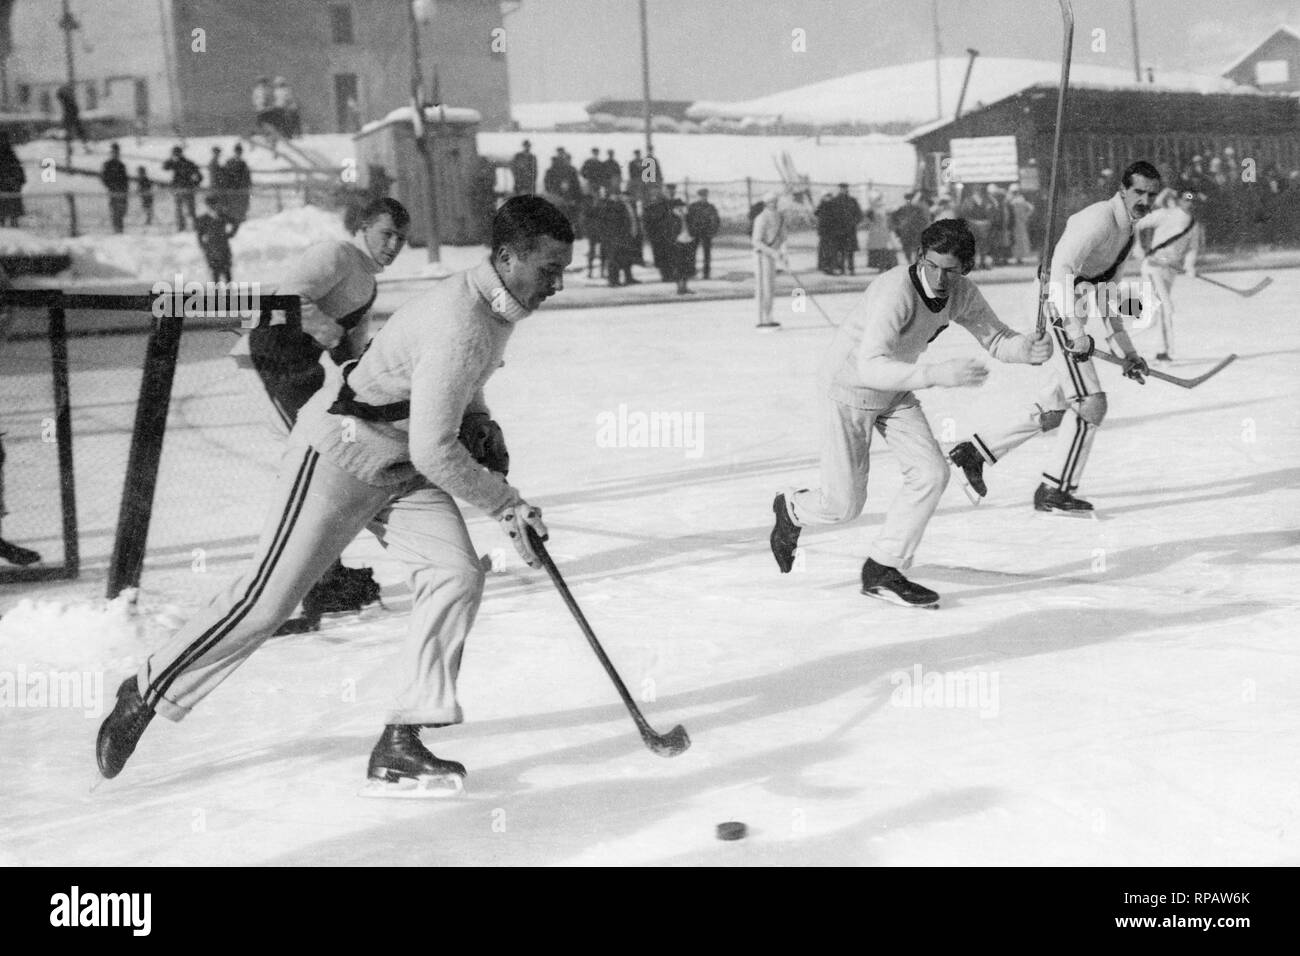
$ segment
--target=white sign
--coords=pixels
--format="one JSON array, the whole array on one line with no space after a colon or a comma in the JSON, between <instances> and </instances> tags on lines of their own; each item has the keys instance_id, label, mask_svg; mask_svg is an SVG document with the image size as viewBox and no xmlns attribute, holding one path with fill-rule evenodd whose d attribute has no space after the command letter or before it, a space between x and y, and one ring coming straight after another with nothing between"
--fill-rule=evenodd
<instances>
[{"instance_id":1,"label":"white sign","mask_svg":"<svg viewBox=\"0 0 1300 956\"><path fill-rule=\"evenodd\" d=\"M1020 173L1015 136L994 136L992 137L956 138L950 140L951 164L951 176L955 181L965 183L1014 182L1019 181Z\"/></svg>"}]
</instances>

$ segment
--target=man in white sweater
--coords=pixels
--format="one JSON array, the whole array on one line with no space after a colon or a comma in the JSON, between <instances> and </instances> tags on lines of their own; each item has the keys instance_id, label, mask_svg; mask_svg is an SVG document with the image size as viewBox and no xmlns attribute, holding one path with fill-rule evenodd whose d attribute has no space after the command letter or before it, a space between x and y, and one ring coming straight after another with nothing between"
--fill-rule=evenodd
<instances>
[{"instance_id":1,"label":"man in white sweater","mask_svg":"<svg viewBox=\"0 0 1300 956\"><path fill-rule=\"evenodd\" d=\"M513 327L563 286L563 272L572 259L573 230L561 212L540 196L516 196L495 214L490 258L473 268L456 274L399 308L357 361L346 368L343 386L325 386L301 409L257 552L245 573L219 594L119 688L117 705L100 729L96 759L105 778L119 773L155 712L179 721L275 631L312 584L357 533L369 527L390 555L405 565L412 594L409 633L403 655L407 677L390 705L385 730L372 752L368 776L376 788L410 788L430 794L457 790L466 768L431 754L420 741L419 730L462 722L455 686L464 645L480 604L485 574L453 496L492 514L530 567L539 564L525 536L529 525L545 540L541 512L506 481L508 458L500 429L491 421L482 388L501 361Z\"/></svg>"},{"instance_id":2,"label":"man in white sweater","mask_svg":"<svg viewBox=\"0 0 1300 956\"><path fill-rule=\"evenodd\" d=\"M1156 356L1157 361L1172 361L1174 304L1172 298L1172 287L1180 265L1183 272L1191 278L1196 278L1196 261L1202 242L1202 228L1193 213L1197 195L1188 189L1176 194L1168 204L1161 205L1136 223L1135 230L1140 237L1147 229L1152 230L1149 250L1138 250L1143 256L1140 275L1152 285L1161 334L1162 348Z\"/></svg>"},{"instance_id":3,"label":"man in white sweater","mask_svg":"<svg viewBox=\"0 0 1300 956\"><path fill-rule=\"evenodd\" d=\"M802 526L843 523L858 517L866 502L872 432L879 431L899 459L905 485L890 507L862 569L862 593L907 606L935 607L940 596L904 577L948 480L948 465L913 391L934 386L964 387L981 385L988 370L973 359L954 359L939 363L917 364L921 353L952 322L967 330L990 354L1002 362L1041 363L1049 358L1053 349L1047 335L1032 339L1011 330L998 319L974 283L965 277L975 262L975 239L964 220L941 220L924 229L917 263L888 270L867 288L860 305L838 329L823 369L830 383L822 429L821 486L778 493L773 503L776 522L769 541L781 573L790 572Z\"/></svg>"}]
</instances>

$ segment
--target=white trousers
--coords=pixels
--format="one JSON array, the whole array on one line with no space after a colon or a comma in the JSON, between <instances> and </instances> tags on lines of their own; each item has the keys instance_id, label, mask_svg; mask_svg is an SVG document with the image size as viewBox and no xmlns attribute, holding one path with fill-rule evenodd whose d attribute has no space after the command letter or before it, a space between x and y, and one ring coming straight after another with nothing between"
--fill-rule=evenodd
<instances>
[{"instance_id":1,"label":"white trousers","mask_svg":"<svg viewBox=\"0 0 1300 956\"><path fill-rule=\"evenodd\" d=\"M1141 266L1141 276L1149 281L1155 294L1162 345L1161 352L1173 356L1173 326L1174 306L1172 296L1172 287L1176 274L1171 268L1144 260Z\"/></svg>"},{"instance_id":2,"label":"white trousers","mask_svg":"<svg viewBox=\"0 0 1300 956\"><path fill-rule=\"evenodd\" d=\"M867 499L869 456L873 430L882 434L899 462L904 485L890 505L880 532L870 547L868 556L878 563L903 570L910 567L924 531L939 502L950 475L948 463L913 392L905 392L889 408L865 410L829 401L823 421L819 488L787 491L791 520L800 525L845 523L859 516Z\"/></svg>"},{"instance_id":3,"label":"white trousers","mask_svg":"<svg viewBox=\"0 0 1300 956\"><path fill-rule=\"evenodd\" d=\"M377 488L359 481L301 442L292 441L277 479L277 490L254 556L246 571L220 592L163 647L149 656L138 673L142 696L166 717L177 721L225 679L289 618L301 599L363 527L372 531L388 554L404 564L413 597L407 637L400 654L404 676L384 722L390 724L451 724L464 719L455 694L463 647L480 605L485 576L456 503L447 493L422 481L403 489Z\"/></svg>"},{"instance_id":4,"label":"white trousers","mask_svg":"<svg viewBox=\"0 0 1300 956\"><path fill-rule=\"evenodd\" d=\"M775 295L775 263L768 255L755 252L755 282L759 324L768 324L773 323L773 311Z\"/></svg>"}]
</instances>

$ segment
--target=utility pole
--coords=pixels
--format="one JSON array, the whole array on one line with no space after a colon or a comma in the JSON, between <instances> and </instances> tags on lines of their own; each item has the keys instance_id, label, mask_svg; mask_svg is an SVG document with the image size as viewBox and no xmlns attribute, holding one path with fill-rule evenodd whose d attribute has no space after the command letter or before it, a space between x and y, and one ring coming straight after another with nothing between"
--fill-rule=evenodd
<instances>
[{"instance_id":1,"label":"utility pole","mask_svg":"<svg viewBox=\"0 0 1300 956\"><path fill-rule=\"evenodd\" d=\"M938 9L938 0L932 0L933 35L934 43L935 73L936 118L942 118L943 114L941 84L941 62L942 52L940 36L940 25Z\"/></svg>"},{"instance_id":2,"label":"utility pole","mask_svg":"<svg viewBox=\"0 0 1300 956\"><path fill-rule=\"evenodd\" d=\"M427 219L426 225L428 263L440 263L440 239L438 227L437 200L433 154L425 124L423 86L419 34L419 24L422 17L427 22L431 14L427 0L406 0L410 17L412 44L412 121L416 144L423 158L427 191L426 201Z\"/></svg>"},{"instance_id":3,"label":"utility pole","mask_svg":"<svg viewBox=\"0 0 1300 956\"><path fill-rule=\"evenodd\" d=\"M1136 0L1130 0L1131 27L1134 63L1135 81L1141 84L1142 80L1140 66L1140 61L1138 37L1138 26L1136 4Z\"/></svg>"},{"instance_id":4,"label":"utility pole","mask_svg":"<svg viewBox=\"0 0 1300 956\"><path fill-rule=\"evenodd\" d=\"M62 14L58 23L59 28L64 32L65 40L65 53L67 73L67 82L69 95L75 98L75 68L72 35L73 31L79 29L80 25L71 12L69 6L69 0L62 0ZM72 162L72 130L65 122L65 165L70 169Z\"/></svg>"},{"instance_id":5,"label":"utility pole","mask_svg":"<svg viewBox=\"0 0 1300 956\"><path fill-rule=\"evenodd\" d=\"M648 158L652 145L652 132L650 76L648 44L647 9L646 0L639 0L640 30L642 71L644 125L646 152Z\"/></svg>"}]
</instances>

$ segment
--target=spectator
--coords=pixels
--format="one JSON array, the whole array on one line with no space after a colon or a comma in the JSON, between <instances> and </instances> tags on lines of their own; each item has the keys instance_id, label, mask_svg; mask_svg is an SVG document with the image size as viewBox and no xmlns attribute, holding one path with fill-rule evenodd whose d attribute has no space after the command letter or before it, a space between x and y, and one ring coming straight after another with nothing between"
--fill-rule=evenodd
<instances>
[{"instance_id":1,"label":"spectator","mask_svg":"<svg viewBox=\"0 0 1300 956\"><path fill-rule=\"evenodd\" d=\"M607 274L610 247L611 219L614 214L613 203L604 184L596 186L596 196L587 204L584 214L584 231L588 240L587 263L587 278L594 278L593 272L599 260L599 276L604 278Z\"/></svg>"},{"instance_id":2,"label":"spectator","mask_svg":"<svg viewBox=\"0 0 1300 956\"><path fill-rule=\"evenodd\" d=\"M62 110L62 119L66 140L70 144L74 138L81 141L84 149L87 153L91 151L87 141L87 136L82 122L80 118L79 109L74 92L70 86L65 84L58 88L56 95Z\"/></svg>"},{"instance_id":3,"label":"spectator","mask_svg":"<svg viewBox=\"0 0 1300 956\"><path fill-rule=\"evenodd\" d=\"M921 234L930 223L929 207L923 192L918 189L906 195L904 204L897 209L890 217L890 225L898 240L900 248L896 256L899 265L909 265L919 249Z\"/></svg>"},{"instance_id":4,"label":"spectator","mask_svg":"<svg viewBox=\"0 0 1300 956\"><path fill-rule=\"evenodd\" d=\"M673 204L669 196L654 183L647 183L643 217L645 236L651 248L653 265L659 271L662 281L671 281L673 251L670 247L676 233L672 210Z\"/></svg>"},{"instance_id":5,"label":"spectator","mask_svg":"<svg viewBox=\"0 0 1300 956\"><path fill-rule=\"evenodd\" d=\"M953 198L947 194L941 194L936 199L931 209L931 216L932 222L947 219L957 218Z\"/></svg>"},{"instance_id":6,"label":"spectator","mask_svg":"<svg viewBox=\"0 0 1300 956\"><path fill-rule=\"evenodd\" d=\"M0 132L0 226L18 228L20 218L26 215L21 193L26 181L25 172L9 141L8 134Z\"/></svg>"},{"instance_id":7,"label":"spectator","mask_svg":"<svg viewBox=\"0 0 1300 956\"><path fill-rule=\"evenodd\" d=\"M817 251L818 269L826 275L835 275L837 269L835 217L835 211L832 193L825 193L814 210L818 243Z\"/></svg>"},{"instance_id":8,"label":"spectator","mask_svg":"<svg viewBox=\"0 0 1300 956\"><path fill-rule=\"evenodd\" d=\"M251 200L252 178L250 168L244 160L242 144L236 143L232 150L233 155L225 164L223 170L225 194L223 205L223 211L231 225L230 233L232 237L247 218Z\"/></svg>"},{"instance_id":9,"label":"spectator","mask_svg":"<svg viewBox=\"0 0 1300 956\"><path fill-rule=\"evenodd\" d=\"M833 232L832 250L833 254L833 267L837 274L855 274L855 254L858 248L857 229L863 218L863 211L859 203L849 194L849 184L841 182L838 186L838 192L830 201ZM873 190L870 195L872 206L867 214L868 228L868 267L872 266L872 237L881 244L879 248L884 249L888 247L889 232L883 206L883 196L877 191Z\"/></svg>"},{"instance_id":10,"label":"spectator","mask_svg":"<svg viewBox=\"0 0 1300 956\"><path fill-rule=\"evenodd\" d=\"M605 183L611 198L621 192L622 174L622 168L612 149L607 151L607 157L603 164L605 171Z\"/></svg>"},{"instance_id":11,"label":"spectator","mask_svg":"<svg viewBox=\"0 0 1300 956\"><path fill-rule=\"evenodd\" d=\"M984 190L976 185L971 188L970 195L964 198L959 208L961 217L966 220L975 239L976 247L974 269L979 270L989 268L990 259L989 252L990 235L992 227L993 209Z\"/></svg>"},{"instance_id":12,"label":"spectator","mask_svg":"<svg viewBox=\"0 0 1300 956\"><path fill-rule=\"evenodd\" d=\"M670 259L670 281L677 282L677 295L694 294L687 286L688 279L695 275L695 255L696 245L690 233L687 223L688 208L686 203L675 195L675 188L671 183L668 187L670 208L674 226L673 234L669 249Z\"/></svg>"},{"instance_id":13,"label":"spectator","mask_svg":"<svg viewBox=\"0 0 1300 956\"><path fill-rule=\"evenodd\" d=\"M580 210L579 203L581 188L577 172L569 160L567 152L561 146L552 159L552 163L543 177L543 189L553 203L563 211L571 224L576 227Z\"/></svg>"},{"instance_id":14,"label":"spectator","mask_svg":"<svg viewBox=\"0 0 1300 956\"><path fill-rule=\"evenodd\" d=\"M647 146L646 156L643 162L643 180L660 184L666 183L666 173L660 161L655 155L653 146Z\"/></svg>"},{"instance_id":15,"label":"spectator","mask_svg":"<svg viewBox=\"0 0 1300 956\"><path fill-rule=\"evenodd\" d=\"M711 254L712 242L720 230L721 219L718 210L709 200L709 189L702 188L697 191L697 200L691 203L687 209L686 224L691 236L703 253L702 278L708 280L711 275ZM692 253L692 272L694 272L694 253Z\"/></svg>"},{"instance_id":16,"label":"spectator","mask_svg":"<svg viewBox=\"0 0 1300 956\"><path fill-rule=\"evenodd\" d=\"M610 197L610 204L602 221L606 231L607 265L608 281L611 286L638 284L640 280L633 278L632 265L641 260L642 237L640 222L635 205L632 201L628 189Z\"/></svg>"},{"instance_id":17,"label":"spectator","mask_svg":"<svg viewBox=\"0 0 1300 956\"><path fill-rule=\"evenodd\" d=\"M643 178L644 164L640 150L633 150L633 157L627 164L629 198L643 211L646 198L646 182Z\"/></svg>"},{"instance_id":18,"label":"spectator","mask_svg":"<svg viewBox=\"0 0 1300 956\"><path fill-rule=\"evenodd\" d=\"M1011 226L1005 191L997 185L992 183L987 185L987 195L991 210L991 227L989 243L989 249L993 265L1005 265L1009 261L1011 244L1010 233Z\"/></svg>"},{"instance_id":19,"label":"spectator","mask_svg":"<svg viewBox=\"0 0 1300 956\"><path fill-rule=\"evenodd\" d=\"M1033 252L1029 236L1029 222L1034 212L1034 207L1023 194L1019 185L1014 183L1009 186L1007 207L1011 222L1011 255L1017 266L1022 260L1033 258Z\"/></svg>"},{"instance_id":20,"label":"spectator","mask_svg":"<svg viewBox=\"0 0 1300 956\"><path fill-rule=\"evenodd\" d=\"M876 269L883 272L893 268L897 263L896 253L891 247L891 232L883 194L877 189L871 189L868 196L868 206L865 216L867 224L867 267ZM846 253L851 272L852 270L852 250L846 247ZM856 248L856 226L852 236L846 236L846 246L849 238L853 239ZM847 196L847 190L843 190L844 196L853 202L853 208L857 208L857 203Z\"/></svg>"},{"instance_id":21,"label":"spectator","mask_svg":"<svg viewBox=\"0 0 1300 956\"><path fill-rule=\"evenodd\" d=\"M493 162L485 156L479 156L472 178L470 194L470 205L477 228L477 235L480 242L485 245L490 245L491 235L491 225L496 213L496 168Z\"/></svg>"},{"instance_id":22,"label":"spectator","mask_svg":"<svg viewBox=\"0 0 1300 956\"><path fill-rule=\"evenodd\" d=\"M536 191L538 169L536 156L531 152L531 144L529 140L524 140L520 151L515 154L511 161L511 168L514 185L514 195L533 195Z\"/></svg>"},{"instance_id":23,"label":"spectator","mask_svg":"<svg viewBox=\"0 0 1300 956\"><path fill-rule=\"evenodd\" d=\"M184 156L181 146L175 146L172 151L170 158L161 165L164 170L171 171L173 177L171 186L175 200L177 231L186 231L186 212L189 217L191 225L197 217L195 199L195 191L202 183L202 173L198 166Z\"/></svg>"},{"instance_id":24,"label":"spectator","mask_svg":"<svg viewBox=\"0 0 1300 956\"><path fill-rule=\"evenodd\" d=\"M229 240L232 234L229 221L224 217L219 200L210 192L204 199L207 210L195 222L195 229L198 241L215 282L231 282L232 255Z\"/></svg>"},{"instance_id":25,"label":"spectator","mask_svg":"<svg viewBox=\"0 0 1300 956\"><path fill-rule=\"evenodd\" d=\"M283 135L283 118L280 112L274 107L273 92L270 79L265 76L260 76L253 87L252 96L257 126L266 128L274 134Z\"/></svg>"},{"instance_id":26,"label":"spectator","mask_svg":"<svg viewBox=\"0 0 1300 956\"><path fill-rule=\"evenodd\" d=\"M145 225L153 225L153 211L154 205L153 184L144 166L139 166L137 173L137 188L142 210L145 216Z\"/></svg>"},{"instance_id":27,"label":"spectator","mask_svg":"<svg viewBox=\"0 0 1300 956\"><path fill-rule=\"evenodd\" d=\"M587 195L596 196L600 188L606 185L605 178L605 166L599 155L599 148L592 148L590 157L582 164L580 171L581 177L584 182L584 191Z\"/></svg>"},{"instance_id":28,"label":"spectator","mask_svg":"<svg viewBox=\"0 0 1300 956\"><path fill-rule=\"evenodd\" d=\"M102 164L101 179L109 195L109 209L114 233L124 233L124 221L127 210L130 184L129 173L120 158L120 146L115 142L110 145L110 157Z\"/></svg>"}]
</instances>

